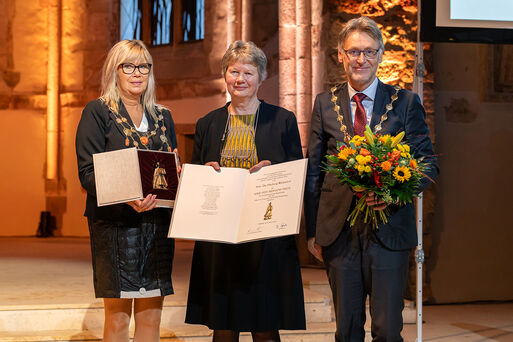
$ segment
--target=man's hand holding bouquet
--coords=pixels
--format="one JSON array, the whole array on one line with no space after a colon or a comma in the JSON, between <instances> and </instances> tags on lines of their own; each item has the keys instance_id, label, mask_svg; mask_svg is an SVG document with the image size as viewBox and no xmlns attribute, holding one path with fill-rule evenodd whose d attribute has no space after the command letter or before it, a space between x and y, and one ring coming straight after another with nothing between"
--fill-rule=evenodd
<instances>
[{"instance_id":1,"label":"man's hand holding bouquet","mask_svg":"<svg viewBox=\"0 0 513 342\"><path fill-rule=\"evenodd\" d=\"M389 213L387 208L389 204L403 205L412 201L418 194L417 192L422 178L427 177L424 172L428 166L410 155L410 145L401 142L404 137L404 131L395 136L374 134L367 124L364 137L356 135L347 143L337 142L339 151L338 155L326 155L327 162L324 168L326 172L334 173L342 184L348 184L359 198L355 207L347 218L352 227L361 212L366 223L370 221L373 227L377 229L379 223L386 223Z\"/></svg>"}]
</instances>

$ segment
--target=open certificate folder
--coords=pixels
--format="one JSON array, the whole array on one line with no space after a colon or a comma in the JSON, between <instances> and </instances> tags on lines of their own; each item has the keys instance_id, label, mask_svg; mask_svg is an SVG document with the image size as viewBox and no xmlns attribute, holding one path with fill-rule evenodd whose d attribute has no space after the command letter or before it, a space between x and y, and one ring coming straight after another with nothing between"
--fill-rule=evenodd
<instances>
[{"instance_id":1,"label":"open certificate folder","mask_svg":"<svg viewBox=\"0 0 513 342\"><path fill-rule=\"evenodd\" d=\"M295 234L299 233L302 203L306 172L307 158L294 161L267 166L251 174L245 169L223 167L220 171L216 171L210 166L187 164L183 167L168 236L178 238L233 243L239 243Z\"/></svg>"},{"instance_id":2,"label":"open certificate folder","mask_svg":"<svg viewBox=\"0 0 513 342\"><path fill-rule=\"evenodd\" d=\"M157 207L173 207L178 184L177 166L178 162L176 154L172 152L145 150L139 150L135 148L117 150L93 154L93 160L95 175L95 181L98 206L102 206L126 202L139 199L143 199L149 194L155 194L157 198Z\"/></svg>"}]
</instances>

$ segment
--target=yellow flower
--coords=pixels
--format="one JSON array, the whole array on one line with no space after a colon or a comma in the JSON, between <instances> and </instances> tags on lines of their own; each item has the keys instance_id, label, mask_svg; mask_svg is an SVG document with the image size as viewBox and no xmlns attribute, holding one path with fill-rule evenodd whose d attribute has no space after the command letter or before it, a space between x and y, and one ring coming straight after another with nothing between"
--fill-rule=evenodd
<instances>
[{"instance_id":1,"label":"yellow flower","mask_svg":"<svg viewBox=\"0 0 513 342\"><path fill-rule=\"evenodd\" d=\"M365 170L365 165L359 164L357 164L355 168L356 168L356 170L360 173L358 174L362 174Z\"/></svg>"},{"instance_id":2,"label":"yellow flower","mask_svg":"<svg viewBox=\"0 0 513 342\"><path fill-rule=\"evenodd\" d=\"M404 144L403 145L397 145L397 146L401 152L401 156L405 158L411 158L410 151L410 147L408 145ZM400 148L398 147L400 146Z\"/></svg>"},{"instance_id":3,"label":"yellow flower","mask_svg":"<svg viewBox=\"0 0 513 342\"><path fill-rule=\"evenodd\" d=\"M356 160L360 165L364 165L370 162L371 161L371 157L370 155L364 156L359 154L359 155L356 156Z\"/></svg>"},{"instance_id":4,"label":"yellow flower","mask_svg":"<svg viewBox=\"0 0 513 342\"><path fill-rule=\"evenodd\" d=\"M409 170L406 166L400 166L395 169L393 173L394 178L402 183L402 182L410 180L411 174Z\"/></svg>"},{"instance_id":5,"label":"yellow flower","mask_svg":"<svg viewBox=\"0 0 513 342\"><path fill-rule=\"evenodd\" d=\"M348 157L348 156L352 155L356 152L354 149L347 147L339 151L338 158L345 161Z\"/></svg>"},{"instance_id":6,"label":"yellow flower","mask_svg":"<svg viewBox=\"0 0 513 342\"><path fill-rule=\"evenodd\" d=\"M364 171L368 173L370 173L372 171L371 167L367 165L366 167L365 165L365 170Z\"/></svg>"},{"instance_id":7,"label":"yellow flower","mask_svg":"<svg viewBox=\"0 0 513 342\"><path fill-rule=\"evenodd\" d=\"M391 139L391 137L388 133L387 135L384 135L379 137L379 141L380 141L384 144L386 144L389 139Z\"/></svg>"},{"instance_id":8,"label":"yellow flower","mask_svg":"<svg viewBox=\"0 0 513 342\"><path fill-rule=\"evenodd\" d=\"M358 147L365 139L366 138L356 135L350 140L350 143L353 143L355 147Z\"/></svg>"}]
</instances>

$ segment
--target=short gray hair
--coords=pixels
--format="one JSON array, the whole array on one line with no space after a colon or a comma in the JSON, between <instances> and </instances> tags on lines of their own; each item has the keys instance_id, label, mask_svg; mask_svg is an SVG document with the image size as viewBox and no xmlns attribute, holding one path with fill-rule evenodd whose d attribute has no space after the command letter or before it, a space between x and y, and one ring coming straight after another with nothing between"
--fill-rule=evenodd
<instances>
[{"instance_id":1,"label":"short gray hair","mask_svg":"<svg viewBox=\"0 0 513 342\"><path fill-rule=\"evenodd\" d=\"M384 46L382 34L375 21L367 17L361 16L362 17L352 19L348 21L339 34L338 39L338 49L342 51L344 43L348 37L351 33L357 31L367 33L368 35L379 43L379 48L384 52Z\"/></svg>"},{"instance_id":2,"label":"short gray hair","mask_svg":"<svg viewBox=\"0 0 513 342\"><path fill-rule=\"evenodd\" d=\"M224 78L229 66L237 62L249 63L255 65L257 68L259 76L259 81L261 82L265 80L267 76L266 66L267 64L267 59L264 52L251 41L246 42L238 40L230 44L222 59L222 74Z\"/></svg>"}]
</instances>

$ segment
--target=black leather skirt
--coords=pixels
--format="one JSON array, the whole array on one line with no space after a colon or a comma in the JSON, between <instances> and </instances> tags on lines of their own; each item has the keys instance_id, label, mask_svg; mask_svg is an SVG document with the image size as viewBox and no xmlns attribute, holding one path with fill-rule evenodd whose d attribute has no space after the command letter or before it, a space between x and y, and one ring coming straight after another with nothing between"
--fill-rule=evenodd
<instances>
[{"instance_id":1,"label":"black leather skirt","mask_svg":"<svg viewBox=\"0 0 513 342\"><path fill-rule=\"evenodd\" d=\"M131 224L113 222L105 220L88 220L90 233L95 294L97 298L140 298L162 296L172 294L173 290L171 276L174 251L174 240L167 238L170 218L169 209L155 209L138 215L137 220Z\"/></svg>"}]
</instances>

